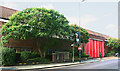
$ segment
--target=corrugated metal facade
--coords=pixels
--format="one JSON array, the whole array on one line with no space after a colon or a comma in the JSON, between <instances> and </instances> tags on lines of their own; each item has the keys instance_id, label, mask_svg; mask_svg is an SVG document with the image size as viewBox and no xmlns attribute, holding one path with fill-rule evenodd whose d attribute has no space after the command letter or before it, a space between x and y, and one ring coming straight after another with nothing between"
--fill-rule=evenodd
<instances>
[{"instance_id":1,"label":"corrugated metal facade","mask_svg":"<svg viewBox=\"0 0 120 71\"><path fill-rule=\"evenodd\" d=\"M104 41L99 40L89 39L89 41L86 45L86 54L89 55L91 56L89 57L96 57L94 58L99 57L100 57L100 53L101 53L103 58L104 54L104 47L103 43Z\"/></svg>"}]
</instances>

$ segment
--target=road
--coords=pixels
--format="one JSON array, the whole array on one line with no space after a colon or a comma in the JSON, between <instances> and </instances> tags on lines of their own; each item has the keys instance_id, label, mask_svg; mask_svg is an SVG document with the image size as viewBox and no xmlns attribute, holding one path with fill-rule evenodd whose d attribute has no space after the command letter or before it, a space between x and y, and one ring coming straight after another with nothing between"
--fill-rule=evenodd
<instances>
[{"instance_id":1,"label":"road","mask_svg":"<svg viewBox=\"0 0 120 71\"><path fill-rule=\"evenodd\" d=\"M120 66L119 66L120 64L119 64L120 62L117 62L120 61L120 60L117 59L113 59L113 60L105 60L105 61L101 61L101 62L95 62L96 63L78 64L78 65L72 65L72 66L63 66L63 67L48 68L48 69L43 69L43 70L40 69L36 69L36 70L25 70L25 71L119 71L118 68L120 69ZM119 66L119 67L118 66Z\"/></svg>"}]
</instances>

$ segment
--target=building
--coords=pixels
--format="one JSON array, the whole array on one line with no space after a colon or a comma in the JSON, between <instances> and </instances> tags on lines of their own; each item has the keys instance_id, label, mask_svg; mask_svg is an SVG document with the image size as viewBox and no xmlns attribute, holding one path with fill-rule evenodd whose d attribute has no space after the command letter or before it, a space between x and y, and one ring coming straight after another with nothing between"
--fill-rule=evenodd
<instances>
[{"instance_id":1,"label":"building","mask_svg":"<svg viewBox=\"0 0 120 71\"><path fill-rule=\"evenodd\" d=\"M102 53L102 58L109 50L109 48L105 46L106 40L110 37L99 33L94 32L90 30L85 29L88 31L89 35L90 38L88 43L84 44L86 43L82 43L83 51L86 52L87 55L90 55L90 57L100 57L100 53ZM11 48L12 48L16 49L14 50L18 52L21 51L19 52L24 51L35 51L33 50L37 51L39 47L38 46L37 42L39 41L36 39L32 40L34 39L21 40L17 40L11 39L9 42L9 44L4 44L4 46ZM12 14L17 12L17 10L11 9L6 7L0 6L0 30L3 24L4 25L5 22L8 22L8 17L12 15ZM72 47L67 43L64 43L67 45L63 46L67 48L61 49L60 49L59 45L57 48L55 45L55 48L51 48L51 49L56 50L56 49L60 50L58 49L62 50L66 50ZM42 42L42 40L46 39L45 38L41 38L41 41L39 42L43 43L42 47L43 46L44 46L43 40ZM61 43L64 41L60 39L57 40L60 40ZM68 42L67 39L66 42ZM2 36L1 34L0 37Z\"/></svg>"},{"instance_id":2,"label":"building","mask_svg":"<svg viewBox=\"0 0 120 71\"><path fill-rule=\"evenodd\" d=\"M17 12L17 10L9 8L2 6L0 6L0 32L1 32L2 25L4 25L4 23L8 22L8 17L12 15L13 13ZM0 37L0 39L2 35L0 33Z\"/></svg>"},{"instance_id":3,"label":"building","mask_svg":"<svg viewBox=\"0 0 120 71\"><path fill-rule=\"evenodd\" d=\"M90 55L90 57L96 57L94 58L99 57L100 57L100 52L102 54L102 58L105 54L106 52L107 54L109 50L105 43L107 42L107 39L111 38L109 36L98 33L94 32L90 30L85 29L88 31L89 35L90 38L88 43L86 43L86 47L83 48L87 49L83 51L85 51L87 55Z\"/></svg>"}]
</instances>

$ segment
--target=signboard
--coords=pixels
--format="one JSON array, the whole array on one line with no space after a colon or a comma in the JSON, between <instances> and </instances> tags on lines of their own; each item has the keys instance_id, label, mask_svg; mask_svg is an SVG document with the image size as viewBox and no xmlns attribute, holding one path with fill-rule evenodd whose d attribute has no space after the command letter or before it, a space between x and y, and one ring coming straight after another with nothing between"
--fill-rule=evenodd
<instances>
[{"instance_id":1,"label":"signboard","mask_svg":"<svg viewBox=\"0 0 120 71\"><path fill-rule=\"evenodd\" d=\"M79 45L78 50L82 50L81 45L80 47Z\"/></svg>"}]
</instances>

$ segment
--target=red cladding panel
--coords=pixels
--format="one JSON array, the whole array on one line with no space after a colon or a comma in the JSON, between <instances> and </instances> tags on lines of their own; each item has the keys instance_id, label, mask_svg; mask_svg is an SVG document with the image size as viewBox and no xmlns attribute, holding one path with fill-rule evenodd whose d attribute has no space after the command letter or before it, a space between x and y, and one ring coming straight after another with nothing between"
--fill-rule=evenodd
<instances>
[{"instance_id":1,"label":"red cladding panel","mask_svg":"<svg viewBox=\"0 0 120 71\"><path fill-rule=\"evenodd\" d=\"M96 57L98 57L98 43L97 45L98 41L96 41Z\"/></svg>"},{"instance_id":2,"label":"red cladding panel","mask_svg":"<svg viewBox=\"0 0 120 71\"><path fill-rule=\"evenodd\" d=\"M100 53L102 53L102 58L103 56L103 51L104 53L103 48L103 43L104 42L100 41L89 39L89 41L86 45L86 54L89 55L91 56L89 57L100 57Z\"/></svg>"},{"instance_id":3,"label":"red cladding panel","mask_svg":"<svg viewBox=\"0 0 120 71\"><path fill-rule=\"evenodd\" d=\"M88 55L89 49L89 41L86 45L86 55Z\"/></svg>"},{"instance_id":4,"label":"red cladding panel","mask_svg":"<svg viewBox=\"0 0 120 71\"><path fill-rule=\"evenodd\" d=\"M95 57L95 52L96 42L97 41L93 40L93 57Z\"/></svg>"},{"instance_id":5,"label":"red cladding panel","mask_svg":"<svg viewBox=\"0 0 120 71\"><path fill-rule=\"evenodd\" d=\"M86 45L86 54L89 55L90 55L90 38L89 41Z\"/></svg>"},{"instance_id":6,"label":"red cladding panel","mask_svg":"<svg viewBox=\"0 0 120 71\"><path fill-rule=\"evenodd\" d=\"M99 40L99 58L100 56L101 47L100 49L101 45L100 47L101 44Z\"/></svg>"},{"instance_id":7,"label":"red cladding panel","mask_svg":"<svg viewBox=\"0 0 120 71\"><path fill-rule=\"evenodd\" d=\"M103 56L103 42L101 42L101 48L102 58Z\"/></svg>"},{"instance_id":8,"label":"red cladding panel","mask_svg":"<svg viewBox=\"0 0 120 71\"><path fill-rule=\"evenodd\" d=\"M93 40L90 39L90 57L93 57Z\"/></svg>"}]
</instances>

